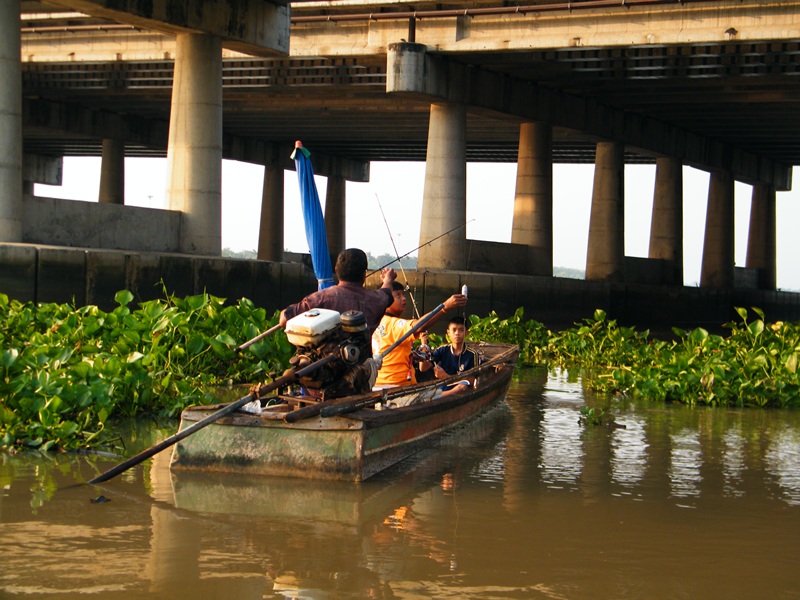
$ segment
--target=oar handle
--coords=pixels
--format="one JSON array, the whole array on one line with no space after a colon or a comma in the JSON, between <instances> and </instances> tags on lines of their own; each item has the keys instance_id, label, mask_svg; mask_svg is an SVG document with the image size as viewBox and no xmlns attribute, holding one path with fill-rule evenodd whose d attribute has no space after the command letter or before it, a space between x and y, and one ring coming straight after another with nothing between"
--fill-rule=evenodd
<instances>
[{"instance_id":1,"label":"oar handle","mask_svg":"<svg viewBox=\"0 0 800 600\"><path fill-rule=\"evenodd\" d=\"M89 484L101 483L106 481L160 452L224 416L233 412L257 397L251 393L231 403L201 420L169 437L153 446L126 460L89 481ZM320 360L310 364L297 371L293 371L282 376L263 387L258 392L266 393L292 383L305 376L315 371L326 364L339 357L335 354L331 354Z\"/></svg>"},{"instance_id":2,"label":"oar handle","mask_svg":"<svg viewBox=\"0 0 800 600\"><path fill-rule=\"evenodd\" d=\"M271 335L284 327L279 323L248 341L236 347L234 351L238 353L252 345Z\"/></svg>"},{"instance_id":3,"label":"oar handle","mask_svg":"<svg viewBox=\"0 0 800 600\"><path fill-rule=\"evenodd\" d=\"M385 390L378 390L378 391L366 393L358 396L357 398L347 397L329 401L321 401L298 408L285 414L283 420L288 423L294 423L301 420L319 415L324 408L344 403L348 404L359 399L373 404L381 401L385 394Z\"/></svg>"}]
</instances>

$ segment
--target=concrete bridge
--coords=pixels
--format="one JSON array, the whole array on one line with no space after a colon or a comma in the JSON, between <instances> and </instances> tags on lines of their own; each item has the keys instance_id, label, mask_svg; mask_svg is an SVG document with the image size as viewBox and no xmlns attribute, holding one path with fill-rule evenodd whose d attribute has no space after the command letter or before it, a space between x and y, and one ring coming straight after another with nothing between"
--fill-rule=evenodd
<instances>
[{"instance_id":1,"label":"concrete bridge","mask_svg":"<svg viewBox=\"0 0 800 600\"><path fill-rule=\"evenodd\" d=\"M31 273L27 260L19 257L42 245L122 252L178 254L186 260L220 256L221 159L228 158L265 165L258 259L283 263L283 177L293 140L300 139L315 150L315 171L328 177L326 219L332 252L345 247L345 181L367 181L372 160L425 160L426 168L421 244L465 223L467 161L517 162L512 244L468 243L464 227L419 250L419 267L425 272L474 270L547 280L552 274L553 162L595 162L585 289L631 290L648 285L639 302L678 293L682 310L698 306L696 293L710 299L709 319L728 320L732 304L750 298L776 318L799 318L796 295L776 292L775 192L791 188L791 167L799 162L800 2L599 0L509 5L496 0L469 3L379 0L268 2L264 0L155 0L151 2L96 0L5 0L0 7L0 191L0 238L7 273ZM682 165L711 172L699 293L682 287ZM637 162L657 164L649 258L636 261L624 256L624 167ZM61 156L103 155L99 203L82 205L32 196L32 183L58 183ZM124 160L125 156L167 156L169 212L124 207ZM733 181L754 186L745 271L733 268ZM608 304L621 293L607 291L578 304L584 317L593 300ZM16 275L7 275L9 284L27 290ZM628 300L617 304L625 316L633 310ZM29 294L44 300L35 284Z\"/></svg>"}]
</instances>

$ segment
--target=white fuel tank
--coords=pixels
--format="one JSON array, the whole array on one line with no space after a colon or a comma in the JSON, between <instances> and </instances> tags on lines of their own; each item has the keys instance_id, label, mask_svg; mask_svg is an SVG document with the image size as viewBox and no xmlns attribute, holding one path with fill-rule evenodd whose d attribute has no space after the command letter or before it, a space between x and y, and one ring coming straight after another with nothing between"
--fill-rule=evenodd
<instances>
[{"instance_id":1,"label":"white fuel tank","mask_svg":"<svg viewBox=\"0 0 800 600\"><path fill-rule=\"evenodd\" d=\"M340 313L334 310L318 308L302 313L287 321L285 331L289 342L298 347L310 347L317 346L340 326Z\"/></svg>"}]
</instances>

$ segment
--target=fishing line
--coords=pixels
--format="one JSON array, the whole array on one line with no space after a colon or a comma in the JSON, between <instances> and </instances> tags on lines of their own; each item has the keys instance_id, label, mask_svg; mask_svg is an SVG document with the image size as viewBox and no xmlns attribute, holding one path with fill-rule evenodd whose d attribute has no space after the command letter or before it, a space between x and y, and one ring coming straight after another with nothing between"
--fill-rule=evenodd
<instances>
[{"instance_id":1,"label":"fishing line","mask_svg":"<svg viewBox=\"0 0 800 600\"><path fill-rule=\"evenodd\" d=\"M467 224L475 220L476 219L470 219L470 220L447 231L435 237L421 245L394 259L375 270L372 271L367 274L367 278L381 271L385 268L389 266L412 253L457 230L466 227Z\"/></svg>"},{"instance_id":2,"label":"fishing line","mask_svg":"<svg viewBox=\"0 0 800 600\"><path fill-rule=\"evenodd\" d=\"M386 217L377 193L374 193L375 197L385 224L393 247L395 252L395 255L405 282L405 291L409 292L409 297L411 298L414 315L418 319L421 317L415 300L414 295L411 291L409 283L401 260Z\"/></svg>"}]
</instances>

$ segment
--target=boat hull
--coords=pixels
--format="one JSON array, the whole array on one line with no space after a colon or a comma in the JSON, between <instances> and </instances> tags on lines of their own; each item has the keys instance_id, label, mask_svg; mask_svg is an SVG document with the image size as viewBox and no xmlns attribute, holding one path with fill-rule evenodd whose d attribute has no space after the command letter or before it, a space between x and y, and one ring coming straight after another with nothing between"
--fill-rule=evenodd
<instances>
[{"instance_id":1,"label":"boat hull","mask_svg":"<svg viewBox=\"0 0 800 600\"><path fill-rule=\"evenodd\" d=\"M431 444L439 437L469 421L503 400L508 389L517 353L512 348L508 359L483 372L477 389L468 392L404 407L383 410L363 409L342 416L326 417L316 416L291 423L284 422L281 414L268 412L259 416L236 412L221 418L179 442L174 448L171 468L178 470L204 470L248 474L300 477L333 480L363 481ZM183 412L180 429L185 429L216 411L218 407L192 407Z\"/></svg>"}]
</instances>

